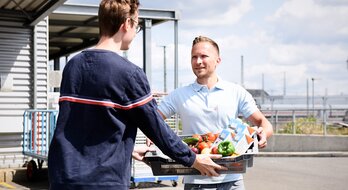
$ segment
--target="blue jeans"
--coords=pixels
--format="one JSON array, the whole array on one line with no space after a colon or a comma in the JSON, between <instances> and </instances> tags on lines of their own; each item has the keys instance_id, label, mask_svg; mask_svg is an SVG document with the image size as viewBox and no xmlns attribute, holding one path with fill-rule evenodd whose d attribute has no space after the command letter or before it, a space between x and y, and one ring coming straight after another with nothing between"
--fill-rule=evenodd
<instances>
[{"instance_id":1,"label":"blue jeans","mask_svg":"<svg viewBox=\"0 0 348 190\"><path fill-rule=\"evenodd\" d=\"M212 184L185 184L184 186L184 190L245 190L244 184L243 180L236 180L238 181L233 181L224 183Z\"/></svg>"}]
</instances>

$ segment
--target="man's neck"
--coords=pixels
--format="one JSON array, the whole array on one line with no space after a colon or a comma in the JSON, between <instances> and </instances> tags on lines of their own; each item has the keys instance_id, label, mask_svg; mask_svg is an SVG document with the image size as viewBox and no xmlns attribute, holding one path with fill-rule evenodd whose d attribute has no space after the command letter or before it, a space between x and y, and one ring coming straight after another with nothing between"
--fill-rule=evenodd
<instances>
[{"instance_id":1,"label":"man's neck","mask_svg":"<svg viewBox=\"0 0 348 190\"><path fill-rule=\"evenodd\" d=\"M205 78L199 78L195 79L198 81L196 82L202 85L206 85L208 88L209 89L213 88L216 84L218 82L218 78L215 74L213 77Z\"/></svg>"},{"instance_id":2,"label":"man's neck","mask_svg":"<svg viewBox=\"0 0 348 190\"><path fill-rule=\"evenodd\" d=\"M99 41L97 45L94 47L97 49L103 49L115 52L119 52L121 49L121 40L117 40L116 38L116 40L112 37L108 37L102 36Z\"/></svg>"}]
</instances>

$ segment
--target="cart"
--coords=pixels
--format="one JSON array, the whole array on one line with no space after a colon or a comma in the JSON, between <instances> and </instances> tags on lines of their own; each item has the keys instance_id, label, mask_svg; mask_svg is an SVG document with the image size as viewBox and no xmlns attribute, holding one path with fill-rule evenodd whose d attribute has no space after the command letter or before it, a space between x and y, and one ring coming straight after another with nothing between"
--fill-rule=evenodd
<instances>
[{"instance_id":1,"label":"cart","mask_svg":"<svg viewBox=\"0 0 348 190\"><path fill-rule=\"evenodd\" d=\"M56 121L58 113L58 110L25 110L23 117L23 154L32 158L26 165L26 176L29 181L35 181L39 175L42 171L42 167L45 161L47 162L48 158L49 145L52 139L56 125ZM160 183L165 180L171 180L173 187L177 186L178 176L153 176L151 172L151 168L143 162L132 160L132 173L130 181L131 187L136 187L139 182L155 182ZM145 144L146 136L139 130L136 141L136 144Z\"/></svg>"},{"instance_id":2,"label":"cart","mask_svg":"<svg viewBox=\"0 0 348 190\"><path fill-rule=\"evenodd\" d=\"M32 158L26 165L27 169L26 170L26 176L29 181L34 181L42 170L42 167L45 160L47 162L49 146L54 133L58 111L54 110L25 110L23 117L23 142L22 146L23 150L23 154ZM35 160L33 159L37 159L37 163Z\"/></svg>"}]
</instances>

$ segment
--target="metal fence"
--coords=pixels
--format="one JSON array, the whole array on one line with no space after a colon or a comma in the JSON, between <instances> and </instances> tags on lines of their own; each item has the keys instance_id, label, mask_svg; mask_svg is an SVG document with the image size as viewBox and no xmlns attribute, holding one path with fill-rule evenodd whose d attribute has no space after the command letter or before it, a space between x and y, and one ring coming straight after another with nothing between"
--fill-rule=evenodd
<instances>
[{"instance_id":1,"label":"metal fence","mask_svg":"<svg viewBox=\"0 0 348 190\"><path fill-rule=\"evenodd\" d=\"M298 128L300 127L310 132L310 127L312 130L320 128L321 130L319 133L325 135L329 134L327 130L329 126L336 127L348 127L348 109L310 109L312 110L304 109L276 109L272 110L261 110L266 117L272 123L275 133L282 133L290 127L292 131L292 134L297 134ZM316 134L319 131L315 131Z\"/></svg>"},{"instance_id":2,"label":"metal fence","mask_svg":"<svg viewBox=\"0 0 348 190\"><path fill-rule=\"evenodd\" d=\"M47 160L49 145L53 136L56 124L56 120L58 111L54 110L25 110L23 117L23 146L22 144L23 150L23 154L36 158L44 160Z\"/></svg>"}]
</instances>

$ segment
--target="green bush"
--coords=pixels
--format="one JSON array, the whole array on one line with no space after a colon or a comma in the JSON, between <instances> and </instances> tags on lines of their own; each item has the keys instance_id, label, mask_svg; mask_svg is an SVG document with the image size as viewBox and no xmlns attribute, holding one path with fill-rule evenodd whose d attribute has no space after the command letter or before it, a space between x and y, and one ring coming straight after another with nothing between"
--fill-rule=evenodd
<instances>
[{"instance_id":1,"label":"green bush","mask_svg":"<svg viewBox=\"0 0 348 190\"><path fill-rule=\"evenodd\" d=\"M295 126L294 126L296 130L295 131L296 134L309 134L322 133L322 130L321 125L318 125L317 122L316 118L312 117L307 117L309 118L299 118L295 120ZM288 122L284 128L283 132L287 134L292 134L293 132L293 122Z\"/></svg>"},{"instance_id":2,"label":"green bush","mask_svg":"<svg viewBox=\"0 0 348 190\"><path fill-rule=\"evenodd\" d=\"M295 126L294 124L295 130L295 134L323 134L324 132L323 125L322 123L317 121L318 120L314 117L309 117L305 118L299 118L295 120ZM334 135L348 135L348 128L340 127L342 126L332 125L327 125L327 134ZM290 122L286 124L286 125L280 133L291 134L293 134L293 122Z\"/></svg>"}]
</instances>

